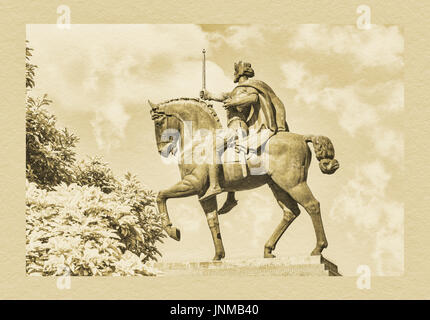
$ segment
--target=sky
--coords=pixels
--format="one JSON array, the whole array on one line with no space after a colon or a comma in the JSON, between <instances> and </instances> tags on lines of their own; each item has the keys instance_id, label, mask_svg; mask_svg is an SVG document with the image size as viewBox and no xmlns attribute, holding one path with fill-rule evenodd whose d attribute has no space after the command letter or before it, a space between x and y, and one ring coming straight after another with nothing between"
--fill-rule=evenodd
<instances>
[{"instance_id":1,"label":"sky","mask_svg":"<svg viewBox=\"0 0 430 320\"><path fill-rule=\"evenodd\" d=\"M118 176L129 171L136 174L142 183L155 191L169 187L181 179L176 165L162 162L156 148L153 123L149 114L148 99L157 103L171 98L198 97L202 79L202 48L206 49L207 90L215 93L233 90L233 64L239 60L250 62L255 70L255 78L268 83L285 104L290 131L302 134L315 134L328 136L334 144L340 169L332 176L321 174L316 159L312 159L308 180L312 192L319 201L329 246L322 254L338 265L340 272L345 275L355 275L359 265L368 265L373 275L402 275L404 266L404 207L403 200L404 150L403 120L404 98L403 65L404 45L403 30L396 26L373 25L369 30L360 30L353 25L71 25L71 29L60 29L55 25L27 25L27 38L34 49L32 63L38 65L32 96L47 94L54 102L49 108L57 116L59 126L65 126L81 138L77 148L78 158L97 155L103 157ZM257 189L238 193L239 205L229 213L219 218L227 259L262 257L264 245L283 216L268 186ZM181 242L168 239L160 247L164 261L204 261L212 258L214 249L206 219L196 197L168 200L169 213L173 224L182 230ZM315 236L309 215L303 210L281 239L274 253L278 256L308 255L315 246ZM214 107L225 126L225 112L221 104L215 102ZM220 206L226 195L221 195L218 200Z\"/></svg>"}]
</instances>

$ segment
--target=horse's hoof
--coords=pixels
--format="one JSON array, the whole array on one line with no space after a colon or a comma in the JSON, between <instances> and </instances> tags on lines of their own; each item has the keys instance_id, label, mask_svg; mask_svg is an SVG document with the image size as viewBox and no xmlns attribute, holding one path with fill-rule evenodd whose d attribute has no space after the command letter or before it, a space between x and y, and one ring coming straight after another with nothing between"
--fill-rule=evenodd
<instances>
[{"instance_id":1,"label":"horse's hoof","mask_svg":"<svg viewBox=\"0 0 430 320\"><path fill-rule=\"evenodd\" d=\"M316 256L321 255L322 252L324 248L317 247L311 252L311 256Z\"/></svg>"},{"instance_id":2,"label":"horse's hoof","mask_svg":"<svg viewBox=\"0 0 430 320\"><path fill-rule=\"evenodd\" d=\"M311 256L321 255L322 251L326 248L328 247L328 243L326 242L324 242L319 245L317 245L311 253Z\"/></svg>"},{"instance_id":3,"label":"horse's hoof","mask_svg":"<svg viewBox=\"0 0 430 320\"><path fill-rule=\"evenodd\" d=\"M175 227L171 227L167 229L166 230L167 234L173 239L177 241L180 241L181 237L180 229L179 229Z\"/></svg>"},{"instance_id":4,"label":"horse's hoof","mask_svg":"<svg viewBox=\"0 0 430 320\"><path fill-rule=\"evenodd\" d=\"M219 261L223 258L225 257L225 253L223 252L221 253L216 253L213 259L211 260L215 261Z\"/></svg>"},{"instance_id":5,"label":"horse's hoof","mask_svg":"<svg viewBox=\"0 0 430 320\"><path fill-rule=\"evenodd\" d=\"M314 249L311 253L311 256L316 256L321 255L321 250Z\"/></svg>"},{"instance_id":6,"label":"horse's hoof","mask_svg":"<svg viewBox=\"0 0 430 320\"><path fill-rule=\"evenodd\" d=\"M272 255L272 250L274 249L267 247L265 247L264 250L264 258L273 258L277 257L273 254Z\"/></svg>"}]
</instances>

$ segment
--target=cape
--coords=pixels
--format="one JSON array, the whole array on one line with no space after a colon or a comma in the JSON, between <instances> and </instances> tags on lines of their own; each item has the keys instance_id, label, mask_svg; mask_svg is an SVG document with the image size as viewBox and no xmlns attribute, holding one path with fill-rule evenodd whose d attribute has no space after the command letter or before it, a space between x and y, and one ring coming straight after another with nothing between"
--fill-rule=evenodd
<instances>
[{"instance_id":1,"label":"cape","mask_svg":"<svg viewBox=\"0 0 430 320\"><path fill-rule=\"evenodd\" d=\"M264 82L259 80L249 79L244 82L236 86L239 87L251 87L258 91L260 106L262 113L264 119L260 119L261 125L266 125L266 128L276 133L280 127L288 131L288 126L286 122L285 115L285 108L282 102L276 95L272 89Z\"/></svg>"}]
</instances>

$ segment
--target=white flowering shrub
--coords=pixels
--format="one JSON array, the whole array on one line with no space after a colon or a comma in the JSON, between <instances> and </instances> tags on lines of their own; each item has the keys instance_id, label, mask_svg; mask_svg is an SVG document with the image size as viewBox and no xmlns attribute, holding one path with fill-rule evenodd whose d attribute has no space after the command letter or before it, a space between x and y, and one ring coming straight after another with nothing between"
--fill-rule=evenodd
<instances>
[{"instance_id":1,"label":"white flowering shrub","mask_svg":"<svg viewBox=\"0 0 430 320\"><path fill-rule=\"evenodd\" d=\"M148 260L156 260L156 255L160 255L154 244L163 237L160 221L156 212L151 204L153 196L151 192L145 191L130 175L122 180L121 189L108 194L101 191L99 187L60 184L51 191L38 188L36 184L27 181L26 190L26 270L29 275L61 275L66 269L73 275L154 275L145 265Z\"/></svg>"}]
</instances>

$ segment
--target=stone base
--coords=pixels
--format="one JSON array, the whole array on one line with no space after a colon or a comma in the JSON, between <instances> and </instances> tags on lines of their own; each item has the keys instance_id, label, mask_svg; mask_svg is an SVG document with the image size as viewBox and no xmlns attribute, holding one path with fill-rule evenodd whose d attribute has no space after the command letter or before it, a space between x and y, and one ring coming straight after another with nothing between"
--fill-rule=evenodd
<instances>
[{"instance_id":1,"label":"stone base","mask_svg":"<svg viewBox=\"0 0 430 320\"><path fill-rule=\"evenodd\" d=\"M154 267L162 271L164 276L187 275L226 275L230 276L234 275L241 276L241 275L254 276L341 276L336 265L325 258L321 256L306 256L304 257L290 257L267 259L262 258L253 259L230 260L203 262L175 262L155 263Z\"/></svg>"}]
</instances>

